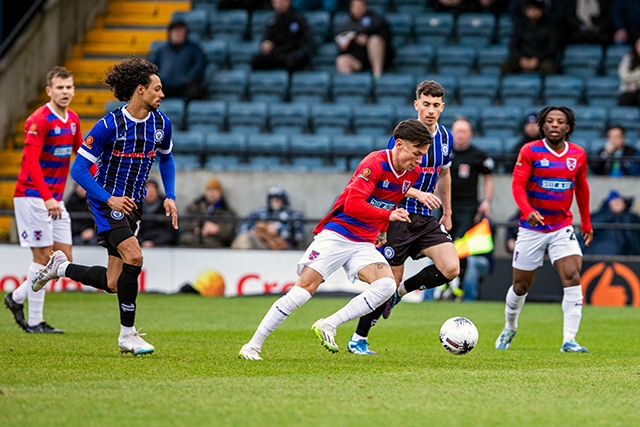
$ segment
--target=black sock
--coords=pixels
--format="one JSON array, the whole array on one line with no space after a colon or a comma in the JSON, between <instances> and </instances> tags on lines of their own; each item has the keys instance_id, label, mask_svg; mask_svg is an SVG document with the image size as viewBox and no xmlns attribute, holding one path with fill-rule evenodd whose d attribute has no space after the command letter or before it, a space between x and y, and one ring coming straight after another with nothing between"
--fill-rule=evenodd
<instances>
[{"instance_id":1,"label":"black sock","mask_svg":"<svg viewBox=\"0 0 640 427\"><path fill-rule=\"evenodd\" d=\"M377 322L382 315L386 306L386 302L381 305L373 311L365 315L360 318L355 333L363 337L367 337L370 330Z\"/></svg>"},{"instance_id":2,"label":"black sock","mask_svg":"<svg viewBox=\"0 0 640 427\"><path fill-rule=\"evenodd\" d=\"M93 287L104 291L108 293L115 293L110 290L107 284L107 268L100 266L92 266L90 267L72 263L68 265L65 273L66 277L70 278L85 285Z\"/></svg>"},{"instance_id":3,"label":"black sock","mask_svg":"<svg viewBox=\"0 0 640 427\"><path fill-rule=\"evenodd\" d=\"M136 266L124 263L122 269L122 271L118 279L118 298L120 310L120 315L121 325L127 327L134 327L136 304L136 300L138 292L138 277L142 268L141 266Z\"/></svg>"},{"instance_id":4,"label":"black sock","mask_svg":"<svg viewBox=\"0 0 640 427\"><path fill-rule=\"evenodd\" d=\"M437 269L435 265L431 265L424 268L418 273L404 281L404 286L408 294L409 293L415 290L422 290L435 288L452 280L447 278Z\"/></svg>"}]
</instances>

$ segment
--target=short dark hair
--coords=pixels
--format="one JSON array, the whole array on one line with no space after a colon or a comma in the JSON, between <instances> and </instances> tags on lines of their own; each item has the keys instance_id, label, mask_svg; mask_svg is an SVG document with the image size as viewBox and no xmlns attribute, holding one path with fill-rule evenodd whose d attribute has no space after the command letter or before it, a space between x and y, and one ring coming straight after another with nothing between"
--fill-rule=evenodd
<instances>
[{"instance_id":1,"label":"short dark hair","mask_svg":"<svg viewBox=\"0 0 640 427\"><path fill-rule=\"evenodd\" d=\"M559 111L565 115L567 122L569 126L569 130L564 138L569 139L575 128L576 121L574 112L570 108L563 106L547 106L538 113L537 117L537 121L540 135L546 137L543 131L543 126L547 116L551 111Z\"/></svg>"},{"instance_id":2,"label":"short dark hair","mask_svg":"<svg viewBox=\"0 0 640 427\"><path fill-rule=\"evenodd\" d=\"M422 147L426 145L430 145L433 141L433 138L431 134L427 129L419 120L413 119L408 119L399 123L395 128L393 132L394 139L396 140L400 139L408 142L417 147Z\"/></svg>"},{"instance_id":3,"label":"short dark hair","mask_svg":"<svg viewBox=\"0 0 640 427\"><path fill-rule=\"evenodd\" d=\"M171 22L170 23L168 26L168 31L170 31L176 28L181 28L188 29L188 24L183 20L179 19Z\"/></svg>"},{"instance_id":4,"label":"short dark hair","mask_svg":"<svg viewBox=\"0 0 640 427\"><path fill-rule=\"evenodd\" d=\"M150 84L152 75L158 75L159 71L156 65L145 59L137 57L130 57L114 65L106 74L105 83L110 86L116 98L121 101L129 101L138 85L142 85L146 88Z\"/></svg>"},{"instance_id":5,"label":"short dark hair","mask_svg":"<svg viewBox=\"0 0 640 427\"><path fill-rule=\"evenodd\" d=\"M60 66L56 66L48 72L46 78L47 82L47 86L51 87L52 84L52 80L57 77L58 78L64 79L68 78L73 77L73 75L69 70L64 67Z\"/></svg>"},{"instance_id":6,"label":"short dark hair","mask_svg":"<svg viewBox=\"0 0 640 427\"><path fill-rule=\"evenodd\" d=\"M626 136L626 130L624 126L617 124L613 124L609 126L608 126L606 130L607 134L610 130L615 129L619 129L623 135L624 136Z\"/></svg>"},{"instance_id":7,"label":"short dark hair","mask_svg":"<svg viewBox=\"0 0 640 427\"><path fill-rule=\"evenodd\" d=\"M425 80L417 85L416 92L416 99L419 99L421 95L429 96L438 97L444 98L445 94L444 88L438 82L431 80Z\"/></svg>"}]
</instances>

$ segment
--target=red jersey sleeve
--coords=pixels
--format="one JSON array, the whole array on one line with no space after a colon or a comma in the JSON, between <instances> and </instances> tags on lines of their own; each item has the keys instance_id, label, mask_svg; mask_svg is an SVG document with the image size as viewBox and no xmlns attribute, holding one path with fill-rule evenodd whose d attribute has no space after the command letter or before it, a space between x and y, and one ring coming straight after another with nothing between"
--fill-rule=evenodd
<instances>
[{"instance_id":1,"label":"red jersey sleeve","mask_svg":"<svg viewBox=\"0 0 640 427\"><path fill-rule=\"evenodd\" d=\"M587 165L586 152L584 155L585 159L581 164L577 175L576 175L575 190L576 201L580 215L581 225L581 232L588 232L592 231L592 228L590 216L590 190L587 178Z\"/></svg>"},{"instance_id":2,"label":"red jersey sleeve","mask_svg":"<svg viewBox=\"0 0 640 427\"><path fill-rule=\"evenodd\" d=\"M350 216L364 220L369 219L385 220L388 222L391 212L387 210L372 206L368 201L382 173L382 168L379 163L369 162L366 164L361 164L355 178L348 186L348 192L343 209L344 213Z\"/></svg>"},{"instance_id":3,"label":"red jersey sleeve","mask_svg":"<svg viewBox=\"0 0 640 427\"><path fill-rule=\"evenodd\" d=\"M521 148L514 168L512 182L512 193L515 201L521 212L522 218L527 218L529 214L535 210L529 202L526 191L526 187L532 171L531 156L531 151L527 144Z\"/></svg>"},{"instance_id":4,"label":"red jersey sleeve","mask_svg":"<svg viewBox=\"0 0 640 427\"><path fill-rule=\"evenodd\" d=\"M25 122L25 138L23 154L23 166L25 170L45 202L53 197L45 181L43 173L39 161L43 147L45 138L49 131L49 123L41 115Z\"/></svg>"}]
</instances>

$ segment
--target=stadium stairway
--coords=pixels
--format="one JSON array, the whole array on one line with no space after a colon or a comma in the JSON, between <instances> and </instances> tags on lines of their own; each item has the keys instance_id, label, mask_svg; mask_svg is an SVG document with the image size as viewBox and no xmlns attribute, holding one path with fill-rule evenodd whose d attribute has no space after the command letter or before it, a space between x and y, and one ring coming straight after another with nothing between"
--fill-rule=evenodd
<instances>
[{"instance_id":1,"label":"stadium stairway","mask_svg":"<svg viewBox=\"0 0 640 427\"><path fill-rule=\"evenodd\" d=\"M80 115L82 132L86 134L98 119L104 115L106 102L115 100L110 89L103 84L105 73L115 62L130 56L147 56L152 42L166 39L166 29L174 11L191 11L191 1L175 0L110 0L105 13L96 18L92 27L86 31L83 41L73 46L71 57L64 60L63 65L73 73L76 89L71 108ZM0 150L0 209L13 209L13 193L20 166L24 141L25 117L17 121L13 132L5 140L4 148ZM0 216L0 241L9 241L12 216ZM44 90L38 95L38 101L28 108L29 114L39 106L49 100Z\"/></svg>"}]
</instances>

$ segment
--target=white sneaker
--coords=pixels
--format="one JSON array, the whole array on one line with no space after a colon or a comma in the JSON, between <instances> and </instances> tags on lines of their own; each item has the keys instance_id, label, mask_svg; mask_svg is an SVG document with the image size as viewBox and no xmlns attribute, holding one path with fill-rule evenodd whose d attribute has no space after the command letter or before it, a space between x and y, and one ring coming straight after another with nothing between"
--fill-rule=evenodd
<instances>
[{"instance_id":1,"label":"white sneaker","mask_svg":"<svg viewBox=\"0 0 640 427\"><path fill-rule=\"evenodd\" d=\"M155 348L140 337L146 334L139 334L138 330L133 329L135 330L123 336L119 337L118 343L121 353L130 353L134 356L141 354L149 354L154 352Z\"/></svg>"},{"instance_id":2,"label":"white sneaker","mask_svg":"<svg viewBox=\"0 0 640 427\"><path fill-rule=\"evenodd\" d=\"M256 360L263 360L260 356L260 349L259 349L255 347L251 347L248 343L244 345L243 345L239 353L239 359Z\"/></svg>"},{"instance_id":3,"label":"white sneaker","mask_svg":"<svg viewBox=\"0 0 640 427\"><path fill-rule=\"evenodd\" d=\"M336 330L325 323L324 324L324 319L320 319L314 323L311 328L314 333L322 343L323 346L328 350L333 353L337 353L339 351L338 346L335 342L334 338L336 334Z\"/></svg>"},{"instance_id":4,"label":"white sneaker","mask_svg":"<svg viewBox=\"0 0 640 427\"><path fill-rule=\"evenodd\" d=\"M45 267L39 270L36 274L31 284L32 290L36 292L43 288L50 280L56 280L61 276L58 276L58 269L62 263L68 262L66 255L60 249L52 252L49 260Z\"/></svg>"}]
</instances>

